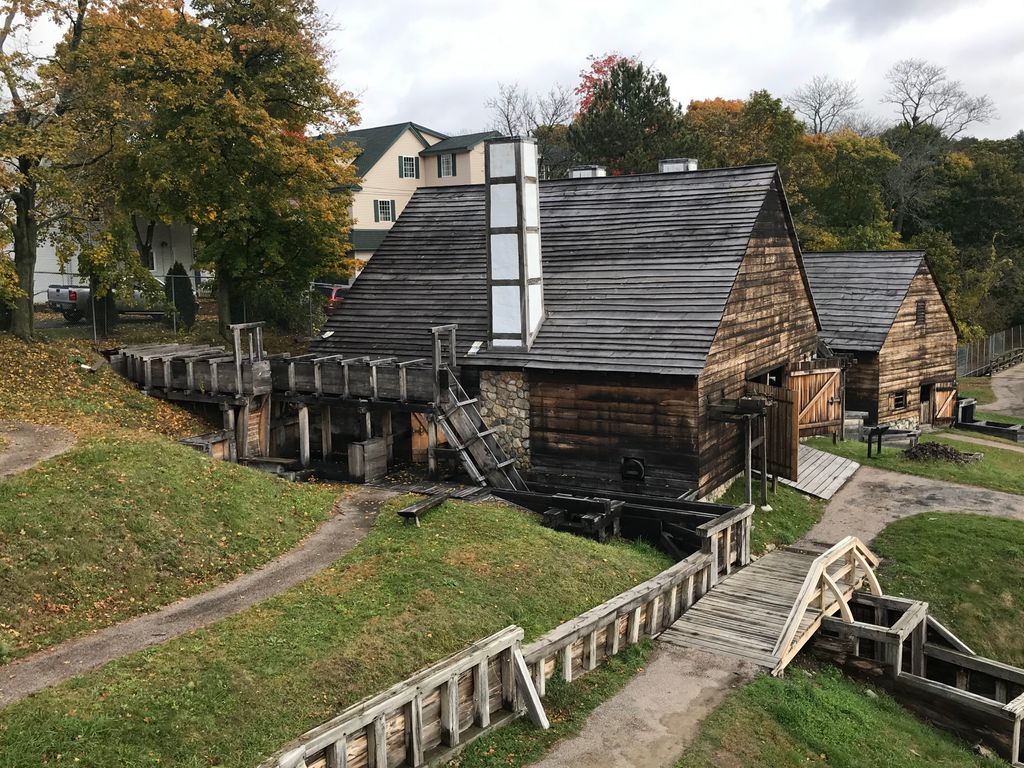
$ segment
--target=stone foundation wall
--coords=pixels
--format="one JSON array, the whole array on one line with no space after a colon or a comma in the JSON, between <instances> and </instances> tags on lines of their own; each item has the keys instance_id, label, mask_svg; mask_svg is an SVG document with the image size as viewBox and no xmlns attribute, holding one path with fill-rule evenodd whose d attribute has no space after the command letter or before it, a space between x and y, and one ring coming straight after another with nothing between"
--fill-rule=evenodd
<instances>
[{"instance_id":1,"label":"stone foundation wall","mask_svg":"<svg viewBox=\"0 0 1024 768\"><path fill-rule=\"evenodd\" d=\"M530 412L529 385L524 373L516 371L495 371L483 370L480 374L480 408L482 417L487 425L498 430L496 436L508 455L516 458L516 468L523 469L530 467Z\"/></svg>"}]
</instances>

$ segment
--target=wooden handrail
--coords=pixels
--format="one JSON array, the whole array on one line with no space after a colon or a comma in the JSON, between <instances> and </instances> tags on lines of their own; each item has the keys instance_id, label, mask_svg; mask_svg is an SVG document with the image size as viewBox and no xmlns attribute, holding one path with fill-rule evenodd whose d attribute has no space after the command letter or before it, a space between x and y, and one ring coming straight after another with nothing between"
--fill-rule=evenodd
<instances>
[{"instance_id":1,"label":"wooden handrail","mask_svg":"<svg viewBox=\"0 0 1024 768\"><path fill-rule=\"evenodd\" d=\"M879 558L864 545L856 536L847 536L817 557L813 561L772 654L780 658L789 651L806 612L816 597L820 600L820 609L823 614L831 613L834 607L838 607L844 621L853 622L853 617L843 591L828 572L829 567L845 558L853 558L841 574L847 575L851 584L855 582L858 565L864 572L863 576L867 580L872 594L881 595L882 591L872 569L879 564ZM826 591L834 593L834 600L826 604L825 597Z\"/></svg>"}]
</instances>

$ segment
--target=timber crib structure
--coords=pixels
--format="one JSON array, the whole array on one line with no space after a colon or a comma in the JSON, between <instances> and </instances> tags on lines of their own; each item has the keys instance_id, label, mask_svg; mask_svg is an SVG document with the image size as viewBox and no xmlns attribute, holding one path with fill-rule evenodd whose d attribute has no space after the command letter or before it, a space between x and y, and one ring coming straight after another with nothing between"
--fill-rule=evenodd
<instances>
[{"instance_id":1,"label":"timber crib structure","mask_svg":"<svg viewBox=\"0 0 1024 768\"><path fill-rule=\"evenodd\" d=\"M224 457L237 453L239 459L254 461L272 457L282 432L297 431L298 463L303 469L311 464L310 407L320 414L320 457L326 462L333 452L332 407L353 415L360 438L348 443L348 469L355 480L374 480L384 476L393 450L393 415L418 415L426 424L428 465L432 475L436 475L440 458L455 458L475 484L513 490L526 490L525 482L498 440L497 430L488 427L480 413L478 399L468 395L457 377L456 325L432 327L433 352L432 359L335 355L266 355L262 341L262 323L230 325L234 338L233 351L209 345L154 344L130 346L108 352L113 369L155 396L173 400L217 404L224 413L224 431L233 433L236 446L218 453Z\"/></svg>"}]
</instances>

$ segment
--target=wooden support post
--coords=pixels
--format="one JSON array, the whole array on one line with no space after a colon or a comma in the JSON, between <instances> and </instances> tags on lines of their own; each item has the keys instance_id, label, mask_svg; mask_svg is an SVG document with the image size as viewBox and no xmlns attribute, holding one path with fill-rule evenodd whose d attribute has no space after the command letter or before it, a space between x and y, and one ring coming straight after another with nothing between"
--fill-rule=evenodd
<instances>
[{"instance_id":1,"label":"wooden support post","mask_svg":"<svg viewBox=\"0 0 1024 768\"><path fill-rule=\"evenodd\" d=\"M235 411L233 406L227 405L222 405L223 415L223 428L227 431L233 431L235 428Z\"/></svg>"},{"instance_id":2,"label":"wooden support post","mask_svg":"<svg viewBox=\"0 0 1024 768\"><path fill-rule=\"evenodd\" d=\"M503 652L501 657L502 677L502 698L504 706L511 711L516 711L516 704L517 700L516 693L517 689L516 680L515 652L518 651L518 645L517 648Z\"/></svg>"},{"instance_id":3,"label":"wooden support post","mask_svg":"<svg viewBox=\"0 0 1024 768\"><path fill-rule=\"evenodd\" d=\"M606 641L607 655L610 657L617 655L619 651L619 623L620 625L619 617L616 615L608 628Z\"/></svg>"},{"instance_id":4,"label":"wooden support post","mask_svg":"<svg viewBox=\"0 0 1024 768\"><path fill-rule=\"evenodd\" d=\"M236 422L236 442L238 457L249 457L248 440L248 433L250 413L250 406L248 400L245 404L239 407Z\"/></svg>"},{"instance_id":5,"label":"wooden support post","mask_svg":"<svg viewBox=\"0 0 1024 768\"><path fill-rule=\"evenodd\" d=\"M694 601L695 581L694 575L690 574L686 578L683 596L682 610L684 612L692 606Z\"/></svg>"},{"instance_id":6,"label":"wooden support post","mask_svg":"<svg viewBox=\"0 0 1024 768\"><path fill-rule=\"evenodd\" d=\"M546 674L545 670L546 664L546 658L540 658L536 664L533 677L536 692L539 697L542 697L546 695Z\"/></svg>"},{"instance_id":7,"label":"wooden support post","mask_svg":"<svg viewBox=\"0 0 1024 768\"><path fill-rule=\"evenodd\" d=\"M745 462L746 504L753 504L752 487L752 421L748 416L745 420Z\"/></svg>"},{"instance_id":8,"label":"wooden support post","mask_svg":"<svg viewBox=\"0 0 1024 768\"><path fill-rule=\"evenodd\" d=\"M768 428L767 415L761 416L762 432L762 437L761 450L762 456L760 478L760 486L761 506L762 510L766 511L770 510L768 499Z\"/></svg>"},{"instance_id":9,"label":"wooden support post","mask_svg":"<svg viewBox=\"0 0 1024 768\"><path fill-rule=\"evenodd\" d=\"M629 614L627 645L636 645L639 641L641 612L641 608L637 607Z\"/></svg>"},{"instance_id":10,"label":"wooden support post","mask_svg":"<svg viewBox=\"0 0 1024 768\"><path fill-rule=\"evenodd\" d=\"M1006 682L1002 680L996 679L994 682L994 696L995 700L1003 704L1007 703L1007 693Z\"/></svg>"},{"instance_id":11,"label":"wooden support post","mask_svg":"<svg viewBox=\"0 0 1024 768\"><path fill-rule=\"evenodd\" d=\"M726 575L731 574L732 568L732 536L733 526L729 524L722 533L724 541L723 540L724 550L724 557L725 561L724 565Z\"/></svg>"},{"instance_id":12,"label":"wooden support post","mask_svg":"<svg viewBox=\"0 0 1024 768\"><path fill-rule=\"evenodd\" d=\"M572 642L562 649L562 675L565 682L572 682L573 678L572 651Z\"/></svg>"},{"instance_id":13,"label":"wooden support post","mask_svg":"<svg viewBox=\"0 0 1024 768\"><path fill-rule=\"evenodd\" d=\"M372 753L369 754L371 768L387 768L386 714L382 713L375 718L372 727Z\"/></svg>"},{"instance_id":14,"label":"wooden support post","mask_svg":"<svg viewBox=\"0 0 1024 768\"><path fill-rule=\"evenodd\" d=\"M327 764L328 768L347 768L347 741L345 736L342 736L333 743L327 750Z\"/></svg>"},{"instance_id":15,"label":"wooden support post","mask_svg":"<svg viewBox=\"0 0 1024 768\"><path fill-rule=\"evenodd\" d=\"M881 605L876 605L874 609L874 623L878 626L888 626L885 607ZM887 644L880 643L875 641L875 661L884 663L887 659L888 648Z\"/></svg>"},{"instance_id":16,"label":"wooden support post","mask_svg":"<svg viewBox=\"0 0 1024 768\"><path fill-rule=\"evenodd\" d=\"M714 534L706 539L708 551L711 555L711 561L708 578L709 582L707 588L712 588L717 584L719 565L718 534Z\"/></svg>"},{"instance_id":17,"label":"wooden support post","mask_svg":"<svg viewBox=\"0 0 1024 768\"><path fill-rule=\"evenodd\" d=\"M679 590L678 586L673 586L670 590L668 600L668 605L667 622L670 626L678 618L679 612Z\"/></svg>"},{"instance_id":18,"label":"wooden support post","mask_svg":"<svg viewBox=\"0 0 1024 768\"><path fill-rule=\"evenodd\" d=\"M310 462L310 445L309 422L308 406L302 403L298 408L299 455L300 463L301 467L308 467Z\"/></svg>"},{"instance_id":19,"label":"wooden support post","mask_svg":"<svg viewBox=\"0 0 1024 768\"><path fill-rule=\"evenodd\" d=\"M587 643L586 662L586 669L591 670L595 669L598 663L598 645L597 640L598 634L596 629L588 635Z\"/></svg>"},{"instance_id":20,"label":"wooden support post","mask_svg":"<svg viewBox=\"0 0 1024 768\"><path fill-rule=\"evenodd\" d=\"M433 480L438 480L439 472L437 457L438 437L438 428L435 414L428 414L427 419L428 451L428 469L429 477Z\"/></svg>"},{"instance_id":21,"label":"wooden support post","mask_svg":"<svg viewBox=\"0 0 1024 768\"><path fill-rule=\"evenodd\" d=\"M911 644L911 670L912 674L923 677L925 676L925 671L926 661L924 653L924 646L926 639L927 619L926 615L912 631L910 636Z\"/></svg>"},{"instance_id":22,"label":"wooden support post","mask_svg":"<svg viewBox=\"0 0 1024 768\"><path fill-rule=\"evenodd\" d=\"M367 408L361 415L362 424L361 425L363 434L362 437L363 440L368 440L373 437L372 418L371 412Z\"/></svg>"},{"instance_id":23,"label":"wooden support post","mask_svg":"<svg viewBox=\"0 0 1024 768\"><path fill-rule=\"evenodd\" d=\"M961 690L969 691L970 681L970 671L964 668L956 668L956 674L955 687Z\"/></svg>"},{"instance_id":24,"label":"wooden support post","mask_svg":"<svg viewBox=\"0 0 1024 768\"><path fill-rule=\"evenodd\" d=\"M458 691L459 683L459 674L454 674L449 679L444 688L441 699L441 724L444 743L450 746L458 746L460 734L459 719L459 695Z\"/></svg>"},{"instance_id":25,"label":"wooden support post","mask_svg":"<svg viewBox=\"0 0 1024 768\"><path fill-rule=\"evenodd\" d=\"M490 708L489 659L486 658L474 668L474 674L475 723L481 728L487 728L490 724Z\"/></svg>"},{"instance_id":26,"label":"wooden support post","mask_svg":"<svg viewBox=\"0 0 1024 768\"><path fill-rule=\"evenodd\" d=\"M406 714L408 731L407 736L407 746L406 761L411 768L418 768L424 764L424 752L422 739L423 717L422 695L416 694L410 703Z\"/></svg>"},{"instance_id":27,"label":"wooden support post","mask_svg":"<svg viewBox=\"0 0 1024 768\"><path fill-rule=\"evenodd\" d=\"M660 629L660 622L661 604L662 600L660 596L655 596L648 606L647 624L646 631L649 636L654 636Z\"/></svg>"},{"instance_id":28,"label":"wooden support post","mask_svg":"<svg viewBox=\"0 0 1024 768\"><path fill-rule=\"evenodd\" d=\"M321 453L323 461L327 461L332 451L332 424L330 406L325 405L321 407Z\"/></svg>"},{"instance_id":29,"label":"wooden support post","mask_svg":"<svg viewBox=\"0 0 1024 768\"><path fill-rule=\"evenodd\" d=\"M1015 719L1011 741L1011 764L1015 764L1024 762L1024 756L1022 748L1022 722L1020 718Z\"/></svg>"}]
</instances>

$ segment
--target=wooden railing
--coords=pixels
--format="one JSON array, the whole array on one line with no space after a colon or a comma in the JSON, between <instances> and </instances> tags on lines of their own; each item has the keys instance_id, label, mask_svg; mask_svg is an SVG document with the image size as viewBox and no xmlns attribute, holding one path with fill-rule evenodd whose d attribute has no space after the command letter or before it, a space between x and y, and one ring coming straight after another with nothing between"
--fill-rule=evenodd
<instances>
[{"instance_id":1,"label":"wooden railing","mask_svg":"<svg viewBox=\"0 0 1024 768\"><path fill-rule=\"evenodd\" d=\"M873 570L880 561L857 537L848 536L820 555L813 561L774 650L773 655L779 659L776 669L784 668L803 643L820 625L822 618L839 611L843 620L852 624L854 620L848 601L866 579L872 594L881 595L882 591Z\"/></svg>"},{"instance_id":2,"label":"wooden railing","mask_svg":"<svg viewBox=\"0 0 1024 768\"><path fill-rule=\"evenodd\" d=\"M1024 717L1024 669L981 657L929 614L927 603L893 596L855 593L849 601L856 620L851 622L828 616L822 620L823 637L817 639L816 648L857 674L862 674L883 685L901 702L930 721L971 741L984 743L1016 766L1024 765L1021 734Z\"/></svg>"},{"instance_id":3,"label":"wooden railing","mask_svg":"<svg viewBox=\"0 0 1024 768\"><path fill-rule=\"evenodd\" d=\"M473 734L516 716L515 654L519 648L524 633L520 627L510 626L427 668L385 691L353 705L331 720L307 732L293 744L264 762L260 768L343 768L356 765L374 768L415 767L440 760Z\"/></svg>"},{"instance_id":4,"label":"wooden railing","mask_svg":"<svg viewBox=\"0 0 1024 768\"><path fill-rule=\"evenodd\" d=\"M594 668L601 662L645 638L654 636L672 623L710 588L714 560L708 553L700 552L690 556L658 575L565 623L524 648L523 655L531 673L538 695L545 696L546 682L560 669L563 679L570 681Z\"/></svg>"},{"instance_id":5,"label":"wooden railing","mask_svg":"<svg viewBox=\"0 0 1024 768\"><path fill-rule=\"evenodd\" d=\"M710 587L717 583L719 573L730 574L734 566L741 567L749 564L751 557L751 544L753 505L741 505L733 510L697 527L697 532L702 541L702 551L711 555L713 561L718 567L712 569Z\"/></svg>"}]
</instances>

